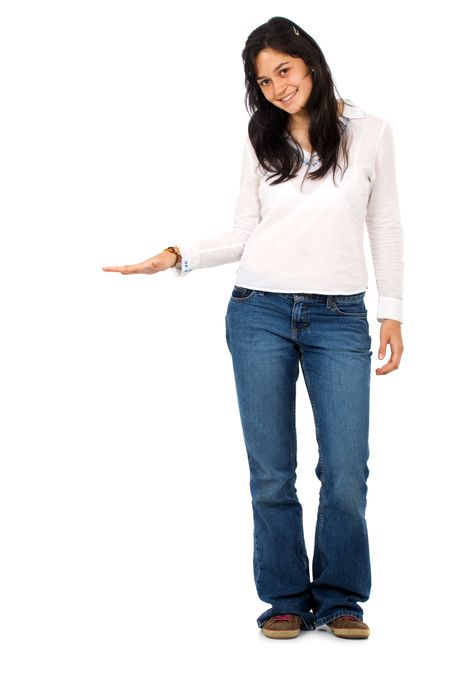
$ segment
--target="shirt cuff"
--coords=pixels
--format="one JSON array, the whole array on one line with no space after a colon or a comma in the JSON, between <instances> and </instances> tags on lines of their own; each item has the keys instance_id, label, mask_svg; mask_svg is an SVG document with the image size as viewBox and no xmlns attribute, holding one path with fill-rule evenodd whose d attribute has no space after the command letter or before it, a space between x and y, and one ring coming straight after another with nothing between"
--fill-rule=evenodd
<instances>
[{"instance_id":1,"label":"shirt cuff","mask_svg":"<svg viewBox=\"0 0 450 675\"><path fill-rule=\"evenodd\" d=\"M403 324L403 301L398 298L384 296L380 296L378 304L377 320L381 323L386 319L391 319L399 321Z\"/></svg>"},{"instance_id":2,"label":"shirt cuff","mask_svg":"<svg viewBox=\"0 0 450 675\"><path fill-rule=\"evenodd\" d=\"M178 250L179 250L182 257L180 262L177 262L176 265L170 268L174 276L179 277L183 277L189 272L193 271L194 267L195 252L193 246L184 246L177 245Z\"/></svg>"}]
</instances>

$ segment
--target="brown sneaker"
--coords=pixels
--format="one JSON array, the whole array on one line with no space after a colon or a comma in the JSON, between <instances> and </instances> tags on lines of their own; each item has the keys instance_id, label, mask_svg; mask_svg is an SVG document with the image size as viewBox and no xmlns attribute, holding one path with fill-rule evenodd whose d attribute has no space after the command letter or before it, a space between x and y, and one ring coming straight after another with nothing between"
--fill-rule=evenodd
<instances>
[{"instance_id":1,"label":"brown sneaker","mask_svg":"<svg viewBox=\"0 0 450 675\"><path fill-rule=\"evenodd\" d=\"M330 629L336 637L359 639L368 638L370 634L370 629L365 623L351 616L341 616L327 624Z\"/></svg>"},{"instance_id":2,"label":"brown sneaker","mask_svg":"<svg viewBox=\"0 0 450 675\"><path fill-rule=\"evenodd\" d=\"M292 638L296 637L300 634L302 619L298 615L292 614L284 614L270 617L265 621L262 627L262 631L264 635L270 638Z\"/></svg>"}]
</instances>

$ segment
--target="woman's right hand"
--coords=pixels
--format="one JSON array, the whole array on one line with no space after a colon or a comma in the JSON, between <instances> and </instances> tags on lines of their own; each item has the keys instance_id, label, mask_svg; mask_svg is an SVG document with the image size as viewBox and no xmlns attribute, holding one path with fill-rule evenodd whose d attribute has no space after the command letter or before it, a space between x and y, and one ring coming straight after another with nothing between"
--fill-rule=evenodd
<instances>
[{"instance_id":1,"label":"woman's right hand","mask_svg":"<svg viewBox=\"0 0 450 675\"><path fill-rule=\"evenodd\" d=\"M163 271L174 266L177 259L176 254L169 251L164 251L140 263L130 265L118 266L104 266L102 271L113 272L119 272L123 274L152 274Z\"/></svg>"}]
</instances>

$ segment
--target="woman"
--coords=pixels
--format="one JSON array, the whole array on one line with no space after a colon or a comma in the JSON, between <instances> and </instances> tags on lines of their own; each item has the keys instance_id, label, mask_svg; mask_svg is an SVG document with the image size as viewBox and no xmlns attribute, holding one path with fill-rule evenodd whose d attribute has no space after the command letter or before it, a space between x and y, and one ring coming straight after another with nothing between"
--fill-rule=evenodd
<instances>
[{"instance_id":1,"label":"woman","mask_svg":"<svg viewBox=\"0 0 450 675\"><path fill-rule=\"evenodd\" d=\"M377 319L380 323L380 359L390 345L391 359L375 372L381 376L398 368L402 353L403 240L398 207L392 128L386 121L335 95L330 70L317 43L293 21L275 16L250 34L242 54L246 79L246 105L251 115L243 149L241 183L233 228L213 238L173 246L139 264L102 269L126 274L159 272L173 266L174 273L181 277L196 269L240 261L226 316L226 339L232 358L240 416L249 464L254 526L254 577L259 598L272 605L256 619L264 635L273 638L291 638L319 626L339 637L366 638L371 634L359 604L370 597L371 575L367 527L365 518L369 449L369 394L372 350L364 298L367 281L363 244L364 222L367 226L379 296ZM295 488L297 461L295 414L296 386L300 365L313 410L319 454L316 473L321 482L311 579L303 532L302 509Z\"/></svg>"}]
</instances>

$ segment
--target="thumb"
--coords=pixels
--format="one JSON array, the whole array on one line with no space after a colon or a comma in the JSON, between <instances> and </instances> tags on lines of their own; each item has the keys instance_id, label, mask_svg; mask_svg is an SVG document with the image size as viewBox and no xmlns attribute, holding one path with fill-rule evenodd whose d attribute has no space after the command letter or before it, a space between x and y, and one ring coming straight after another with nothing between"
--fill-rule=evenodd
<instances>
[{"instance_id":1,"label":"thumb","mask_svg":"<svg viewBox=\"0 0 450 675\"><path fill-rule=\"evenodd\" d=\"M387 340L382 338L379 349L378 356L379 359L383 359L385 357L386 351Z\"/></svg>"}]
</instances>

